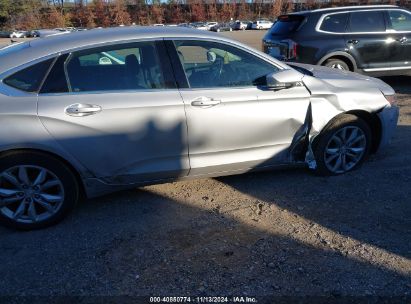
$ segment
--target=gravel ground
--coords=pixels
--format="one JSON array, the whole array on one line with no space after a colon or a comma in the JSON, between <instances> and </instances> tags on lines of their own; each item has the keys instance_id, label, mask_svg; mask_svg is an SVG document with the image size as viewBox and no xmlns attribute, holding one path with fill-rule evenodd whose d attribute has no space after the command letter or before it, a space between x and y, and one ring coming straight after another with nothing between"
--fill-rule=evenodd
<instances>
[{"instance_id":1,"label":"gravel ground","mask_svg":"<svg viewBox=\"0 0 411 304\"><path fill-rule=\"evenodd\" d=\"M371 157L360 169L342 176L325 178L315 176L305 169L292 169L218 178L203 179L144 187L82 202L72 215L62 223L49 229L23 233L0 228L0 295L115 295L208 295L342 296L411 296L411 86L411 77L392 77L384 79L399 92L400 118L398 130L389 149ZM251 45L258 46L262 32L249 31L228 34Z\"/></svg>"}]
</instances>

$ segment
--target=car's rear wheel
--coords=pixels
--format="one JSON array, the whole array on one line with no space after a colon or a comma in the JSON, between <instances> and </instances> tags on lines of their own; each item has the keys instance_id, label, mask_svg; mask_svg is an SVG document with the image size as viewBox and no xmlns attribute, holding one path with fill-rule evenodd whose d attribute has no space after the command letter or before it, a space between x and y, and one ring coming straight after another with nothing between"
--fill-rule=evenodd
<instances>
[{"instance_id":1,"label":"car's rear wheel","mask_svg":"<svg viewBox=\"0 0 411 304\"><path fill-rule=\"evenodd\" d=\"M73 208L78 200L79 190L76 178L68 167L56 158L43 153L31 152L13 152L0 158L0 223L12 228L24 230L43 228L54 224L62 220Z\"/></svg>"},{"instance_id":2,"label":"car's rear wheel","mask_svg":"<svg viewBox=\"0 0 411 304\"><path fill-rule=\"evenodd\" d=\"M333 59L329 59L325 62L324 66L341 70L344 70L349 71L350 69L347 63L339 59L335 59L331 58Z\"/></svg>"},{"instance_id":3,"label":"car's rear wheel","mask_svg":"<svg viewBox=\"0 0 411 304\"><path fill-rule=\"evenodd\" d=\"M317 173L321 175L338 175L352 170L360 166L364 161L368 155L370 149L371 139L371 132L369 127L366 122L356 116L349 114L342 114L335 118L315 140L313 149L317 165Z\"/></svg>"}]
</instances>

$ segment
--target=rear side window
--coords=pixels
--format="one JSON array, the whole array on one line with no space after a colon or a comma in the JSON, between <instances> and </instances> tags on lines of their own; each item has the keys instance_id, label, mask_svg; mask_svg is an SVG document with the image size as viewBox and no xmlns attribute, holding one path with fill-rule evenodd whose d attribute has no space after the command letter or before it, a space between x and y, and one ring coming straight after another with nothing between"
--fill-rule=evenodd
<instances>
[{"instance_id":1,"label":"rear side window","mask_svg":"<svg viewBox=\"0 0 411 304\"><path fill-rule=\"evenodd\" d=\"M28 92L36 92L38 91L43 80L50 66L54 60L53 58L33 65L29 67L17 72L3 80L4 83L10 86L23 91Z\"/></svg>"},{"instance_id":2,"label":"rear side window","mask_svg":"<svg viewBox=\"0 0 411 304\"><path fill-rule=\"evenodd\" d=\"M279 35L291 33L296 31L302 23L304 21L305 17L301 15L281 15L283 16L279 16L277 20L272 27L270 31L271 35Z\"/></svg>"},{"instance_id":3,"label":"rear side window","mask_svg":"<svg viewBox=\"0 0 411 304\"><path fill-rule=\"evenodd\" d=\"M140 42L134 43L118 45L96 48L84 51L73 53L66 65L66 69L69 81L71 91L76 92L99 91L134 90L159 89L163 89L168 87L165 77L157 48L154 42Z\"/></svg>"},{"instance_id":4,"label":"rear side window","mask_svg":"<svg viewBox=\"0 0 411 304\"><path fill-rule=\"evenodd\" d=\"M348 13L343 13L339 14L334 14L325 16L321 25L320 30L328 32L339 33L344 33L346 28L346 26L348 19Z\"/></svg>"},{"instance_id":5,"label":"rear side window","mask_svg":"<svg viewBox=\"0 0 411 304\"><path fill-rule=\"evenodd\" d=\"M352 12L350 15L349 32L385 32L386 29L383 12L379 11L366 11L362 12Z\"/></svg>"},{"instance_id":6,"label":"rear side window","mask_svg":"<svg viewBox=\"0 0 411 304\"><path fill-rule=\"evenodd\" d=\"M410 14L403 11L400 11L392 10L388 12L391 23L391 26L393 30L400 31L411 31L411 16Z\"/></svg>"}]
</instances>

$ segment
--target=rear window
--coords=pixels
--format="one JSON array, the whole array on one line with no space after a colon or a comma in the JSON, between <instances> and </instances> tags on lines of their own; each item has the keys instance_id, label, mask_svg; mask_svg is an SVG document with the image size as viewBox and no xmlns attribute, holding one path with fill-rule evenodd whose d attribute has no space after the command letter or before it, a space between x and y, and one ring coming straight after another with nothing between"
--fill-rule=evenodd
<instances>
[{"instance_id":1,"label":"rear window","mask_svg":"<svg viewBox=\"0 0 411 304\"><path fill-rule=\"evenodd\" d=\"M305 16L299 15L281 15L283 16L279 16L277 20L272 27L270 31L271 35L287 34L293 32L295 32L305 19Z\"/></svg>"},{"instance_id":2,"label":"rear window","mask_svg":"<svg viewBox=\"0 0 411 304\"><path fill-rule=\"evenodd\" d=\"M341 13L339 14L334 14L325 16L321 25L320 30L328 32L340 33L344 33L345 31L348 18L348 13Z\"/></svg>"},{"instance_id":3,"label":"rear window","mask_svg":"<svg viewBox=\"0 0 411 304\"><path fill-rule=\"evenodd\" d=\"M364 11L362 12L352 12L350 15L349 32L385 32L386 28L385 23L383 12L379 11Z\"/></svg>"},{"instance_id":4,"label":"rear window","mask_svg":"<svg viewBox=\"0 0 411 304\"><path fill-rule=\"evenodd\" d=\"M55 60L53 58L33 65L29 67L15 73L3 80L4 83L10 86L23 91L28 92L37 92L51 64Z\"/></svg>"}]
</instances>

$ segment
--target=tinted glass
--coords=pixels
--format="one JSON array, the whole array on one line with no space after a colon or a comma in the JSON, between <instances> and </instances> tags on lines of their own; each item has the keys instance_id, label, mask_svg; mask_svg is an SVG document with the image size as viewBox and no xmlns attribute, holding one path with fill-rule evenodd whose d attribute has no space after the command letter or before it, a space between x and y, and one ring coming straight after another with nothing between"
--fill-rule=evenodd
<instances>
[{"instance_id":1,"label":"tinted glass","mask_svg":"<svg viewBox=\"0 0 411 304\"><path fill-rule=\"evenodd\" d=\"M342 13L344 14L337 14L329 15L324 18L320 28L320 30L327 31L327 32L344 33L345 31L346 26L348 18L348 14L346 13Z\"/></svg>"},{"instance_id":2,"label":"tinted glass","mask_svg":"<svg viewBox=\"0 0 411 304\"><path fill-rule=\"evenodd\" d=\"M263 84L260 79L265 79L265 75L278 70L276 67L255 56L237 48L227 45L213 42L197 41L176 41L175 43L182 65L191 88L227 87L248 86Z\"/></svg>"},{"instance_id":3,"label":"tinted glass","mask_svg":"<svg viewBox=\"0 0 411 304\"><path fill-rule=\"evenodd\" d=\"M292 33L290 32L295 32L297 29L301 24L305 18L304 16L298 15L282 15L284 16L279 16L277 20L271 28L270 33L270 34L274 35Z\"/></svg>"},{"instance_id":4,"label":"tinted glass","mask_svg":"<svg viewBox=\"0 0 411 304\"><path fill-rule=\"evenodd\" d=\"M166 87L160 61L154 41L137 43L96 48L91 50L74 53L69 60L66 66L70 86L72 91L76 92L93 91L132 90L157 89L162 89Z\"/></svg>"},{"instance_id":5,"label":"tinted glass","mask_svg":"<svg viewBox=\"0 0 411 304\"><path fill-rule=\"evenodd\" d=\"M391 23L392 29L393 29L397 31L411 31L411 16L410 14L403 11L392 11L394 10L388 11L388 12Z\"/></svg>"},{"instance_id":6,"label":"tinted glass","mask_svg":"<svg viewBox=\"0 0 411 304\"><path fill-rule=\"evenodd\" d=\"M349 32L383 32L386 30L383 12L377 11L365 11L363 12L352 12L350 15L350 22L349 26L350 28Z\"/></svg>"},{"instance_id":7,"label":"tinted glass","mask_svg":"<svg viewBox=\"0 0 411 304\"><path fill-rule=\"evenodd\" d=\"M65 75L64 64L68 56L68 54L59 57L54 64L47 77L41 89L40 93L61 93L68 92L67 80Z\"/></svg>"},{"instance_id":8,"label":"tinted glass","mask_svg":"<svg viewBox=\"0 0 411 304\"><path fill-rule=\"evenodd\" d=\"M55 60L53 58L33 65L18 72L6 78L3 82L8 85L23 91L30 92L37 92L51 64Z\"/></svg>"}]
</instances>

